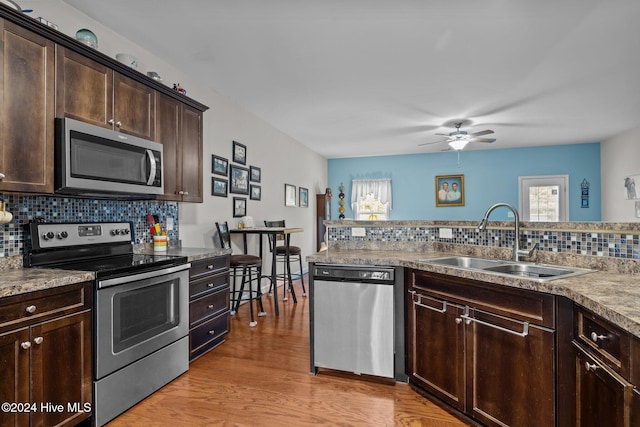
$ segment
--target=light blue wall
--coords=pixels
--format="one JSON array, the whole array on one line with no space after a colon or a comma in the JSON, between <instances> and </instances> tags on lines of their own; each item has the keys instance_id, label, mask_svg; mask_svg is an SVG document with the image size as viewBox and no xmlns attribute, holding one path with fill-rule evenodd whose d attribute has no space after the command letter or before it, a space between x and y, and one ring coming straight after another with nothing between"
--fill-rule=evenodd
<instances>
[{"instance_id":1,"label":"light blue wall","mask_svg":"<svg viewBox=\"0 0 640 427\"><path fill-rule=\"evenodd\" d=\"M340 183L345 183L345 217L354 218L350 205L352 179L367 179L390 178L392 182L393 200L392 219L461 220L479 220L490 205L499 202L506 202L518 208L518 177L537 175L569 175L570 221L601 221L600 143L583 144L473 151L461 151L458 164L458 153L453 151L421 154L335 159L328 160L328 183L333 193L332 218L338 219L338 190ZM435 175L463 174L465 187L465 206L435 207ZM590 208L581 208L581 183L585 178L590 184ZM491 220L507 219L507 209L498 209L492 215Z\"/></svg>"}]
</instances>

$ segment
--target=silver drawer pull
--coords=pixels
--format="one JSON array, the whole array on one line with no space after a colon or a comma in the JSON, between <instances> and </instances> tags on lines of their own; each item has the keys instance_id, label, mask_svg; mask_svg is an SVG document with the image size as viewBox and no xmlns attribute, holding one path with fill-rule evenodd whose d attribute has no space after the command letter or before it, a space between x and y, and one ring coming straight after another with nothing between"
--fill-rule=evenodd
<instances>
[{"instance_id":1,"label":"silver drawer pull","mask_svg":"<svg viewBox=\"0 0 640 427\"><path fill-rule=\"evenodd\" d=\"M460 318L466 320L467 324L473 322L477 323L512 334L518 336L525 337L528 335L529 327L529 322L522 322L523 328L523 332L517 332L491 323L485 322L475 318L470 317L467 313L461 315Z\"/></svg>"},{"instance_id":2,"label":"silver drawer pull","mask_svg":"<svg viewBox=\"0 0 640 427\"><path fill-rule=\"evenodd\" d=\"M30 305L25 308L26 312L31 314L35 312L36 310L36 306L34 305Z\"/></svg>"},{"instance_id":3,"label":"silver drawer pull","mask_svg":"<svg viewBox=\"0 0 640 427\"><path fill-rule=\"evenodd\" d=\"M208 282L207 287L212 288L214 287L214 283L209 283Z\"/></svg>"},{"instance_id":4,"label":"silver drawer pull","mask_svg":"<svg viewBox=\"0 0 640 427\"><path fill-rule=\"evenodd\" d=\"M442 309L438 309L424 304L422 302L422 297L429 298L417 293L416 291L410 290L412 291L407 291L412 294L412 296L413 304L421 307L426 308L439 313L445 313L447 309L447 302L443 300L441 301L442 305ZM417 296L418 300L417 301L413 298Z\"/></svg>"},{"instance_id":5,"label":"silver drawer pull","mask_svg":"<svg viewBox=\"0 0 640 427\"><path fill-rule=\"evenodd\" d=\"M212 305L211 303L208 307L209 309L213 309L214 307L213 303Z\"/></svg>"},{"instance_id":6,"label":"silver drawer pull","mask_svg":"<svg viewBox=\"0 0 640 427\"><path fill-rule=\"evenodd\" d=\"M595 364L591 364L587 361L586 363L585 361L585 367L586 371L590 371L593 372L597 370L598 368L598 366L594 363Z\"/></svg>"},{"instance_id":7,"label":"silver drawer pull","mask_svg":"<svg viewBox=\"0 0 640 427\"><path fill-rule=\"evenodd\" d=\"M207 265L207 266L206 268L210 270L214 268L214 265ZM185 194L188 195L188 193Z\"/></svg>"},{"instance_id":8,"label":"silver drawer pull","mask_svg":"<svg viewBox=\"0 0 640 427\"><path fill-rule=\"evenodd\" d=\"M34 343L39 345L40 344L43 342L43 337L39 336L40 337L35 337L34 339Z\"/></svg>"},{"instance_id":9,"label":"silver drawer pull","mask_svg":"<svg viewBox=\"0 0 640 427\"><path fill-rule=\"evenodd\" d=\"M23 342L21 343L21 347L26 350L27 348L28 350L31 346L31 343L27 341L28 342Z\"/></svg>"},{"instance_id":10,"label":"silver drawer pull","mask_svg":"<svg viewBox=\"0 0 640 427\"><path fill-rule=\"evenodd\" d=\"M603 340L607 338L607 336L603 335L599 335L595 332L592 332L591 335L591 339L595 342L597 342L599 340Z\"/></svg>"},{"instance_id":11,"label":"silver drawer pull","mask_svg":"<svg viewBox=\"0 0 640 427\"><path fill-rule=\"evenodd\" d=\"M212 330L208 331L209 336L210 335L214 335L215 334L215 330Z\"/></svg>"}]
</instances>

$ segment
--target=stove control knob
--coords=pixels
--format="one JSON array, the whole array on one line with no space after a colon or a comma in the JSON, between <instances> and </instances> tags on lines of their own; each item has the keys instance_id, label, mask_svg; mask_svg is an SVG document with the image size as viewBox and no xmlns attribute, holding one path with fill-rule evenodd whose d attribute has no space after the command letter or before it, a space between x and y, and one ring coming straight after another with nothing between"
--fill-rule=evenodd
<instances>
[{"instance_id":1,"label":"stove control knob","mask_svg":"<svg viewBox=\"0 0 640 427\"><path fill-rule=\"evenodd\" d=\"M64 239L68 237L68 232L64 231L62 231L58 233L57 236L60 239Z\"/></svg>"},{"instance_id":2,"label":"stove control knob","mask_svg":"<svg viewBox=\"0 0 640 427\"><path fill-rule=\"evenodd\" d=\"M111 231L111 234L115 236L120 234L120 230L116 229L115 229Z\"/></svg>"},{"instance_id":3,"label":"stove control knob","mask_svg":"<svg viewBox=\"0 0 640 427\"><path fill-rule=\"evenodd\" d=\"M42 236L45 241L48 240L52 239L56 236L55 235L52 231L49 231Z\"/></svg>"},{"instance_id":4,"label":"stove control knob","mask_svg":"<svg viewBox=\"0 0 640 427\"><path fill-rule=\"evenodd\" d=\"M130 230L128 229L123 229L122 232L124 235L128 235L130 234Z\"/></svg>"}]
</instances>

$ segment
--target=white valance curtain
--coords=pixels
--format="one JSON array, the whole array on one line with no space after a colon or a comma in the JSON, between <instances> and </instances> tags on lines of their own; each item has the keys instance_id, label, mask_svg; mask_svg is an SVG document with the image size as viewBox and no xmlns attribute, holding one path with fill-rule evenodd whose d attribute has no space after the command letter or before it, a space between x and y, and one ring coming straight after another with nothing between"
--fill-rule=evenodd
<instances>
[{"instance_id":1,"label":"white valance curtain","mask_svg":"<svg viewBox=\"0 0 640 427\"><path fill-rule=\"evenodd\" d=\"M357 207L360 200L365 198L369 194L373 194L374 198L385 204L388 210L392 210L392 196L391 179L368 179L366 180L352 180L352 187L351 204L353 212L357 212Z\"/></svg>"}]
</instances>

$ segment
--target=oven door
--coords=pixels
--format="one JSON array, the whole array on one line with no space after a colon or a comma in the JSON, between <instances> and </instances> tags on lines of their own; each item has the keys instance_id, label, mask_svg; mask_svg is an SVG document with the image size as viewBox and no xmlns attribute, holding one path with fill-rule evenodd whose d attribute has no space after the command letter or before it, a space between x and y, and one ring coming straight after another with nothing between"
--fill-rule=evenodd
<instances>
[{"instance_id":1,"label":"oven door","mask_svg":"<svg viewBox=\"0 0 640 427\"><path fill-rule=\"evenodd\" d=\"M188 335L188 291L189 281L188 270L191 264L184 264L179 266L123 277L98 281L95 310L96 319L95 352L95 379L99 379Z\"/></svg>"}]
</instances>

